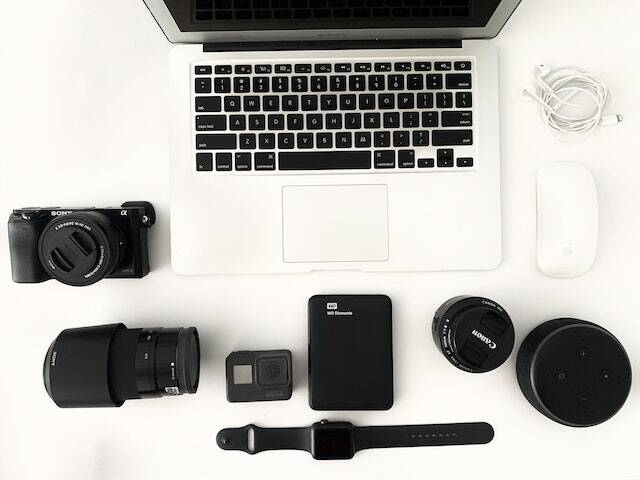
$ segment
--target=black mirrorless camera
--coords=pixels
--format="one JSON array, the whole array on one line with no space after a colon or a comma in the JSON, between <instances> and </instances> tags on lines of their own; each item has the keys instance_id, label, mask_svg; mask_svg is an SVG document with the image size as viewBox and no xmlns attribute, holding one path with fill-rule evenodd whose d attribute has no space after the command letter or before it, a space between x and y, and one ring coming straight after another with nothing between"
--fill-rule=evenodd
<instances>
[{"instance_id":1,"label":"black mirrorless camera","mask_svg":"<svg viewBox=\"0 0 640 480\"><path fill-rule=\"evenodd\" d=\"M9 219L8 225L13 281L20 283L37 283L54 278L67 285L82 286L93 284L103 278L141 278L149 272L147 229L155 223L155 212L150 202L124 202L121 207L105 208L29 208L14 210Z\"/></svg>"}]
</instances>

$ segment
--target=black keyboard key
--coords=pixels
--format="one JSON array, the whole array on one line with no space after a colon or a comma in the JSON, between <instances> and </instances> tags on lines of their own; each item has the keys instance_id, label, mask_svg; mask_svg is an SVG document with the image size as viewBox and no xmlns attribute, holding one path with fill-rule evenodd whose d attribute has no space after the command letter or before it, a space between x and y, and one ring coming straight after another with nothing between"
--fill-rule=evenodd
<instances>
[{"instance_id":1,"label":"black keyboard key","mask_svg":"<svg viewBox=\"0 0 640 480\"><path fill-rule=\"evenodd\" d=\"M370 129L371 128L380 128L380 114L378 113L365 113L364 116L364 128Z\"/></svg>"},{"instance_id":2,"label":"black keyboard key","mask_svg":"<svg viewBox=\"0 0 640 480\"><path fill-rule=\"evenodd\" d=\"M359 97L359 109L362 110L370 110L375 109L375 95L373 94L360 94Z\"/></svg>"},{"instance_id":3,"label":"black keyboard key","mask_svg":"<svg viewBox=\"0 0 640 480\"><path fill-rule=\"evenodd\" d=\"M283 152L279 153L279 170L317 170L362 169L371 169L371 155L369 151L333 151L331 152Z\"/></svg>"},{"instance_id":4,"label":"black keyboard key","mask_svg":"<svg viewBox=\"0 0 640 480\"><path fill-rule=\"evenodd\" d=\"M437 166L440 168L446 168L453 167L453 149L437 149Z\"/></svg>"},{"instance_id":5,"label":"black keyboard key","mask_svg":"<svg viewBox=\"0 0 640 480\"><path fill-rule=\"evenodd\" d=\"M354 91L361 91L365 90L365 76L363 75L353 75L349 76L349 90Z\"/></svg>"},{"instance_id":6,"label":"black keyboard key","mask_svg":"<svg viewBox=\"0 0 640 480\"><path fill-rule=\"evenodd\" d=\"M356 132L355 135L355 146L358 148L366 148L371 146L371 132Z\"/></svg>"},{"instance_id":7,"label":"black keyboard key","mask_svg":"<svg viewBox=\"0 0 640 480\"><path fill-rule=\"evenodd\" d=\"M294 134L292 133L282 133L278 134L278 148L281 149L293 149L294 147Z\"/></svg>"},{"instance_id":8,"label":"black keyboard key","mask_svg":"<svg viewBox=\"0 0 640 480\"><path fill-rule=\"evenodd\" d=\"M235 77L233 81L234 89L234 93L246 93L250 91L250 78L248 77Z\"/></svg>"},{"instance_id":9,"label":"black keyboard key","mask_svg":"<svg viewBox=\"0 0 640 480\"><path fill-rule=\"evenodd\" d=\"M275 152L260 152L255 154L255 158L254 162L256 171L266 171L275 170Z\"/></svg>"},{"instance_id":10,"label":"black keyboard key","mask_svg":"<svg viewBox=\"0 0 640 480\"><path fill-rule=\"evenodd\" d=\"M307 124L306 128L309 130L318 130L323 128L323 115L321 114L307 114L306 118Z\"/></svg>"},{"instance_id":11,"label":"black keyboard key","mask_svg":"<svg viewBox=\"0 0 640 480\"><path fill-rule=\"evenodd\" d=\"M245 96L243 100L243 102L244 110L248 112L251 111L259 111L260 109L260 98L257 96Z\"/></svg>"},{"instance_id":12,"label":"black keyboard key","mask_svg":"<svg viewBox=\"0 0 640 480\"><path fill-rule=\"evenodd\" d=\"M216 153L216 171L232 171L232 153Z\"/></svg>"},{"instance_id":13,"label":"black keyboard key","mask_svg":"<svg viewBox=\"0 0 640 480\"><path fill-rule=\"evenodd\" d=\"M275 92L288 92L289 88L289 81L288 77L281 76L277 76L272 78L272 91Z\"/></svg>"},{"instance_id":14,"label":"black keyboard key","mask_svg":"<svg viewBox=\"0 0 640 480\"><path fill-rule=\"evenodd\" d=\"M397 71L402 72L411 71L412 67L410 62L398 62L394 63L394 70Z\"/></svg>"},{"instance_id":15,"label":"black keyboard key","mask_svg":"<svg viewBox=\"0 0 640 480\"><path fill-rule=\"evenodd\" d=\"M471 108L472 106L472 93L470 92L456 92L456 107L459 108Z\"/></svg>"},{"instance_id":16,"label":"black keyboard key","mask_svg":"<svg viewBox=\"0 0 640 480\"><path fill-rule=\"evenodd\" d=\"M399 94L398 95L398 108L401 109L410 109L415 108L414 103L414 94L412 93L401 93Z\"/></svg>"},{"instance_id":17,"label":"black keyboard key","mask_svg":"<svg viewBox=\"0 0 640 480\"><path fill-rule=\"evenodd\" d=\"M275 66L275 73L291 73L292 71L292 65L290 64L279 64Z\"/></svg>"},{"instance_id":18,"label":"black keyboard key","mask_svg":"<svg viewBox=\"0 0 640 480\"><path fill-rule=\"evenodd\" d=\"M471 62L465 61L456 61L458 62L454 62L454 66L455 70L459 70L466 71L471 70L472 67Z\"/></svg>"},{"instance_id":19,"label":"black keyboard key","mask_svg":"<svg viewBox=\"0 0 640 480\"><path fill-rule=\"evenodd\" d=\"M394 109L395 107L395 98L394 94L379 94L378 97L378 103L379 109Z\"/></svg>"},{"instance_id":20,"label":"black keyboard key","mask_svg":"<svg viewBox=\"0 0 640 480\"><path fill-rule=\"evenodd\" d=\"M433 158L422 158L418 159L418 167L421 168L433 168L435 164L435 162Z\"/></svg>"},{"instance_id":21,"label":"black keyboard key","mask_svg":"<svg viewBox=\"0 0 640 480\"><path fill-rule=\"evenodd\" d=\"M325 76L312 76L311 79L311 91L316 92L322 92L327 91L327 77Z\"/></svg>"},{"instance_id":22,"label":"black keyboard key","mask_svg":"<svg viewBox=\"0 0 640 480\"><path fill-rule=\"evenodd\" d=\"M436 106L441 109L448 108L453 108L453 96L451 92L438 92L436 95Z\"/></svg>"},{"instance_id":23,"label":"black keyboard key","mask_svg":"<svg viewBox=\"0 0 640 480\"><path fill-rule=\"evenodd\" d=\"M327 114L325 119L326 123L325 128L328 129L341 129L342 127L342 115L338 113L339 114Z\"/></svg>"},{"instance_id":24,"label":"black keyboard key","mask_svg":"<svg viewBox=\"0 0 640 480\"><path fill-rule=\"evenodd\" d=\"M204 65L206 66L195 66L195 74L198 75L208 75L212 74L212 67L208 65Z\"/></svg>"},{"instance_id":25,"label":"black keyboard key","mask_svg":"<svg viewBox=\"0 0 640 480\"><path fill-rule=\"evenodd\" d=\"M316 148L322 149L323 148L333 148L333 135L330 133L320 133L316 134Z\"/></svg>"},{"instance_id":26,"label":"black keyboard key","mask_svg":"<svg viewBox=\"0 0 640 480\"><path fill-rule=\"evenodd\" d=\"M254 77L253 80L253 91L256 93L262 93L269 92L270 87L269 83L269 77Z\"/></svg>"},{"instance_id":27,"label":"black keyboard key","mask_svg":"<svg viewBox=\"0 0 640 480\"><path fill-rule=\"evenodd\" d=\"M446 74L446 89L472 89L472 83L471 74L467 73L458 73L454 74Z\"/></svg>"},{"instance_id":28,"label":"black keyboard key","mask_svg":"<svg viewBox=\"0 0 640 480\"><path fill-rule=\"evenodd\" d=\"M196 171L213 171L213 153L196 153Z\"/></svg>"},{"instance_id":29,"label":"black keyboard key","mask_svg":"<svg viewBox=\"0 0 640 480\"><path fill-rule=\"evenodd\" d=\"M302 130L304 127L303 114L288 114L287 117L287 126L288 130Z\"/></svg>"},{"instance_id":30,"label":"black keyboard key","mask_svg":"<svg viewBox=\"0 0 640 480\"><path fill-rule=\"evenodd\" d=\"M312 69L312 68L311 64L296 64L294 68L296 74L297 73L311 73Z\"/></svg>"},{"instance_id":31,"label":"black keyboard key","mask_svg":"<svg viewBox=\"0 0 640 480\"><path fill-rule=\"evenodd\" d=\"M426 128L434 128L439 126L439 115L437 111L427 111L422 113L422 126Z\"/></svg>"},{"instance_id":32,"label":"black keyboard key","mask_svg":"<svg viewBox=\"0 0 640 480\"><path fill-rule=\"evenodd\" d=\"M195 97L195 108L196 112L217 112L221 111L221 98L216 96L210 96L206 97Z\"/></svg>"},{"instance_id":33,"label":"black keyboard key","mask_svg":"<svg viewBox=\"0 0 640 480\"><path fill-rule=\"evenodd\" d=\"M389 129L400 128L400 114L397 112L385 112L383 115L383 128Z\"/></svg>"},{"instance_id":34,"label":"black keyboard key","mask_svg":"<svg viewBox=\"0 0 640 480\"><path fill-rule=\"evenodd\" d=\"M232 73L232 69L231 65L219 65L215 66L215 72L218 76L222 74L227 75Z\"/></svg>"},{"instance_id":35,"label":"black keyboard key","mask_svg":"<svg viewBox=\"0 0 640 480\"><path fill-rule=\"evenodd\" d=\"M284 114L269 114L267 120L268 130L283 130L285 126Z\"/></svg>"},{"instance_id":36,"label":"black keyboard key","mask_svg":"<svg viewBox=\"0 0 640 480\"><path fill-rule=\"evenodd\" d=\"M291 88L293 92L307 92L308 90L308 77L296 76L292 78L292 88Z\"/></svg>"},{"instance_id":37,"label":"black keyboard key","mask_svg":"<svg viewBox=\"0 0 640 480\"><path fill-rule=\"evenodd\" d=\"M427 89L431 90L438 89L442 89L443 87L443 78L442 74L427 74L426 77L426 85Z\"/></svg>"},{"instance_id":38,"label":"black keyboard key","mask_svg":"<svg viewBox=\"0 0 640 480\"><path fill-rule=\"evenodd\" d=\"M384 90L385 88L385 76L383 75L370 75L368 79L368 82L369 90L375 91L376 90Z\"/></svg>"},{"instance_id":39,"label":"black keyboard key","mask_svg":"<svg viewBox=\"0 0 640 480\"><path fill-rule=\"evenodd\" d=\"M386 131L375 131L373 137L374 147L390 147L390 132L385 130Z\"/></svg>"},{"instance_id":40,"label":"black keyboard key","mask_svg":"<svg viewBox=\"0 0 640 480\"><path fill-rule=\"evenodd\" d=\"M236 149L236 143L237 139L235 134L196 134L196 148L199 150L232 150Z\"/></svg>"},{"instance_id":41,"label":"black keyboard key","mask_svg":"<svg viewBox=\"0 0 640 480\"><path fill-rule=\"evenodd\" d=\"M235 171L250 171L252 168L251 157L251 153L235 153Z\"/></svg>"},{"instance_id":42,"label":"black keyboard key","mask_svg":"<svg viewBox=\"0 0 640 480\"><path fill-rule=\"evenodd\" d=\"M330 77L330 91L345 91L346 89L346 76L342 75L338 75L338 76L335 75Z\"/></svg>"},{"instance_id":43,"label":"black keyboard key","mask_svg":"<svg viewBox=\"0 0 640 480\"><path fill-rule=\"evenodd\" d=\"M195 79L195 93L199 94L204 93L211 93L211 79L207 77L199 77Z\"/></svg>"},{"instance_id":44,"label":"black keyboard key","mask_svg":"<svg viewBox=\"0 0 640 480\"><path fill-rule=\"evenodd\" d=\"M420 119L419 112L402 112L402 128L416 128L420 126Z\"/></svg>"},{"instance_id":45,"label":"black keyboard key","mask_svg":"<svg viewBox=\"0 0 640 480\"><path fill-rule=\"evenodd\" d=\"M469 157L458 157L456 161L456 166L462 168L466 168L473 167L473 158Z\"/></svg>"},{"instance_id":46,"label":"black keyboard key","mask_svg":"<svg viewBox=\"0 0 640 480\"><path fill-rule=\"evenodd\" d=\"M271 65L256 65L255 70L256 73L259 74L269 74L272 72L272 68Z\"/></svg>"},{"instance_id":47,"label":"black keyboard key","mask_svg":"<svg viewBox=\"0 0 640 480\"><path fill-rule=\"evenodd\" d=\"M371 72L372 66L371 68L371 63L356 63L355 66L355 71L358 72Z\"/></svg>"},{"instance_id":48,"label":"black keyboard key","mask_svg":"<svg viewBox=\"0 0 640 480\"><path fill-rule=\"evenodd\" d=\"M453 68L451 62L435 62L434 66L436 71L449 71Z\"/></svg>"},{"instance_id":49,"label":"black keyboard key","mask_svg":"<svg viewBox=\"0 0 640 480\"><path fill-rule=\"evenodd\" d=\"M415 168L415 150L398 150L398 168Z\"/></svg>"},{"instance_id":50,"label":"black keyboard key","mask_svg":"<svg viewBox=\"0 0 640 480\"><path fill-rule=\"evenodd\" d=\"M442 115L442 127L468 127L472 126L472 111L443 111L441 115Z\"/></svg>"},{"instance_id":51,"label":"black keyboard key","mask_svg":"<svg viewBox=\"0 0 640 480\"><path fill-rule=\"evenodd\" d=\"M337 132L335 135L336 148L352 148L352 136L351 132Z\"/></svg>"},{"instance_id":52,"label":"black keyboard key","mask_svg":"<svg viewBox=\"0 0 640 480\"><path fill-rule=\"evenodd\" d=\"M294 95L283 95L282 98L282 111L299 111L299 101L298 96Z\"/></svg>"},{"instance_id":53,"label":"black keyboard key","mask_svg":"<svg viewBox=\"0 0 640 480\"><path fill-rule=\"evenodd\" d=\"M313 134L311 133L298 133L297 136L297 145L298 149L309 149L313 148L314 143L313 142Z\"/></svg>"},{"instance_id":54,"label":"black keyboard key","mask_svg":"<svg viewBox=\"0 0 640 480\"><path fill-rule=\"evenodd\" d=\"M378 150L374 152L374 166L376 169L380 169L395 168L395 151L391 150Z\"/></svg>"},{"instance_id":55,"label":"black keyboard key","mask_svg":"<svg viewBox=\"0 0 640 480\"><path fill-rule=\"evenodd\" d=\"M249 130L264 130L266 127L266 120L265 115L249 115Z\"/></svg>"},{"instance_id":56,"label":"black keyboard key","mask_svg":"<svg viewBox=\"0 0 640 480\"><path fill-rule=\"evenodd\" d=\"M333 111L337 110L337 95L321 95L320 100L320 109L323 111Z\"/></svg>"},{"instance_id":57,"label":"black keyboard key","mask_svg":"<svg viewBox=\"0 0 640 480\"><path fill-rule=\"evenodd\" d=\"M239 146L241 150L242 149L255 149L256 147L256 135L254 134L241 134L239 138L240 142Z\"/></svg>"},{"instance_id":58,"label":"black keyboard key","mask_svg":"<svg viewBox=\"0 0 640 480\"><path fill-rule=\"evenodd\" d=\"M383 62L379 63L375 63L374 68L376 72L390 72L391 70L391 63L389 62Z\"/></svg>"},{"instance_id":59,"label":"black keyboard key","mask_svg":"<svg viewBox=\"0 0 640 480\"><path fill-rule=\"evenodd\" d=\"M345 95L340 95L340 109L343 110L355 110L356 108L356 95L352 94L343 94Z\"/></svg>"},{"instance_id":60,"label":"black keyboard key","mask_svg":"<svg viewBox=\"0 0 640 480\"><path fill-rule=\"evenodd\" d=\"M351 64L347 63L341 63L335 65L335 72L344 72L346 73L351 72L352 68Z\"/></svg>"},{"instance_id":61,"label":"black keyboard key","mask_svg":"<svg viewBox=\"0 0 640 480\"><path fill-rule=\"evenodd\" d=\"M224 112L236 112L241 110L241 102L239 96L225 96L224 99Z\"/></svg>"},{"instance_id":62,"label":"black keyboard key","mask_svg":"<svg viewBox=\"0 0 640 480\"><path fill-rule=\"evenodd\" d=\"M263 99L263 110L266 111L278 111L280 108L280 99L278 96L272 95L268 95L270 96L264 96Z\"/></svg>"},{"instance_id":63,"label":"black keyboard key","mask_svg":"<svg viewBox=\"0 0 640 480\"><path fill-rule=\"evenodd\" d=\"M214 79L214 91L217 93L231 93L231 79L228 77L219 77Z\"/></svg>"},{"instance_id":64,"label":"black keyboard key","mask_svg":"<svg viewBox=\"0 0 640 480\"><path fill-rule=\"evenodd\" d=\"M226 122L226 115L196 115L196 130L201 131L205 131L226 130L227 127Z\"/></svg>"},{"instance_id":65,"label":"black keyboard key","mask_svg":"<svg viewBox=\"0 0 640 480\"><path fill-rule=\"evenodd\" d=\"M424 87L424 79L423 75L419 74L411 74L407 76L407 90L422 90Z\"/></svg>"},{"instance_id":66,"label":"black keyboard key","mask_svg":"<svg viewBox=\"0 0 640 480\"><path fill-rule=\"evenodd\" d=\"M315 95L302 95L301 100L301 106L303 111L314 111L318 110L318 97Z\"/></svg>"},{"instance_id":67,"label":"black keyboard key","mask_svg":"<svg viewBox=\"0 0 640 480\"><path fill-rule=\"evenodd\" d=\"M409 131L394 131L393 134L393 146L396 147L405 147L410 145Z\"/></svg>"},{"instance_id":68,"label":"black keyboard key","mask_svg":"<svg viewBox=\"0 0 640 480\"><path fill-rule=\"evenodd\" d=\"M230 130L246 130L246 116L244 115L231 115L229 118L229 126Z\"/></svg>"},{"instance_id":69,"label":"black keyboard key","mask_svg":"<svg viewBox=\"0 0 640 480\"><path fill-rule=\"evenodd\" d=\"M314 71L315 69L315 73L331 73L332 69L332 68L331 64L328 64L325 63L321 64L315 64Z\"/></svg>"},{"instance_id":70,"label":"black keyboard key","mask_svg":"<svg viewBox=\"0 0 640 480\"><path fill-rule=\"evenodd\" d=\"M423 146L429 146L429 131L421 130L416 130L412 132L413 145L414 147Z\"/></svg>"},{"instance_id":71,"label":"black keyboard key","mask_svg":"<svg viewBox=\"0 0 640 480\"><path fill-rule=\"evenodd\" d=\"M404 76L402 75L397 75L393 74L395 75L388 75L387 81L388 79L388 81L387 85L389 90L403 90L404 88Z\"/></svg>"},{"instance_id":72,"label":"black keyboard key","mask_svg":"<svg viewBox=\"0 0 640 480\"><path fill-rule=\"evenodd\" d=\"M432 66L431 62L416 62L415 61L414 66L415 71L430 71L432 70Z\"/></svg>"},{"instance_id":73,"label":"black keyboard key","mask_svg":"<svg viewBox=\"0 0 640 480\"><path fill-rule=\"evenodd\" d=\"M433 93L418 93L416 99L416 108L425 109L430 109L434 107L434 100Z\"/></svg>"},{"instance_id":74,"label":"black keyboard key","mask_svg":"<svg viewBox=\"0 0 640 480\"><path fill-rule=\"evenodd\" d=\"M346 114L345 115L345 129L360 129L361 127L361 114L359 113L348 113Z\"/></svg>"},{"instance_id":75,"label":"black keyboard key","mask_svg":"<svg viewBox=\"0 0 640 480\"><path fill-rule=\"evenodd\" d=\"M269 133L262 133L264 134L259 134L259 148L262 149L274 149L275 147L275 134Z\"/></svg>"},{"instance_id":76,"label":"black keyboard key","mask_svg":"<svg viewBox=\"0 0 640 480\"><path fill-rule=\"evenodd\" d=\"M432 144L435 146L449 146L472 145L473 141L472 130L434 130L432 133Z\"/></svg>"},{"instance_id":77,"label":"black keyboard key","mask_svg":"<svg viewBox=\"0 0 640 480\"><path fill-rule=\"evenodd\" d=\"M252 66L250 65L236 65L235 68L235 73L238 74L251 74L252 72Z\"/></svg>"}]
</instances>

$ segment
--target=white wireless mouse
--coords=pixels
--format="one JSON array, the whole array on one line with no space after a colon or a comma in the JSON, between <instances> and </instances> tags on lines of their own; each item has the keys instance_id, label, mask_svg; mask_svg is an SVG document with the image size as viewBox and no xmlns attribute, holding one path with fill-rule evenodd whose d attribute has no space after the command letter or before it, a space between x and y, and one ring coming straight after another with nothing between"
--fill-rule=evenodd
<instances>
[{"instance_id":1,"label":"white wireless mouse","mask_svg":"<svg viewBox=\"0 0 640 480\"><path fill-rule=\"evenodd\" d=\"M590 172L582 164L570 162L548 163L539 170L537 178L537 260L539 268L546 274L553 277L574 277L586 273L594 263L597 249L599 216L597 194L594 180Z\"/></svg>"}]
</instances>

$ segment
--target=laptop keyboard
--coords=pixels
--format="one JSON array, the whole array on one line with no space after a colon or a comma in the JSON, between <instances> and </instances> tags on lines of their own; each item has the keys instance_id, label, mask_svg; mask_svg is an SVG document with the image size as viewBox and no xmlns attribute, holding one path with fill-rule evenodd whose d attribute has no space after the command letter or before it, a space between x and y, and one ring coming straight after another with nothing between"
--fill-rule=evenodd
<instances>
[{"instance_id":1,"label":"laptop keyboard","mask_svg":"<svg viewBox=\"0 0 640 480\"><path fill-rule=\"evenodd\" d=\"M465 59L439 60L434 61L396 60L365 62L351 62L211 64L199 63L192 65L194 110L195 170L222 174L305 173L334 170L343 173L458 171L476 169L473 118L473 62Z\"/></svg>"}]
</instances>

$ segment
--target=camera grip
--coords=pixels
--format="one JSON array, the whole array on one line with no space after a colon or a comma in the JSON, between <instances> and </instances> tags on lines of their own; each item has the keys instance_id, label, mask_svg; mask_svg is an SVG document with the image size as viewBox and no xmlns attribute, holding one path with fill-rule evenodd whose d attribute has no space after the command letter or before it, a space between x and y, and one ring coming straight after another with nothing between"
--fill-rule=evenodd
<instances>
[{"instance_id":1,"label":"camera grip","mask_svg":"<svg viewBox=\"0 0 640 480\"><path fill-rule=\"evenodd\" d=\"M8 229L12 276L13 281L17 283L40 283L50 278L42 268L38 255L38 240L43 222L23 219L19 215L13 214L10 218L8 224Z\"/></svg>"}]
</instances>

